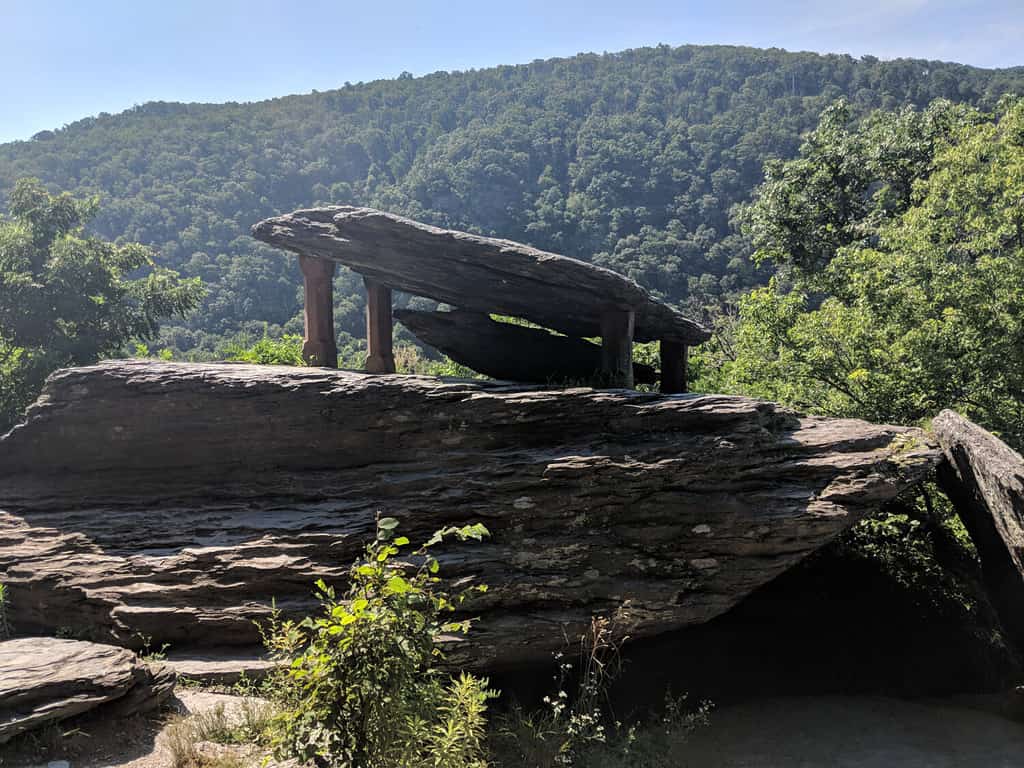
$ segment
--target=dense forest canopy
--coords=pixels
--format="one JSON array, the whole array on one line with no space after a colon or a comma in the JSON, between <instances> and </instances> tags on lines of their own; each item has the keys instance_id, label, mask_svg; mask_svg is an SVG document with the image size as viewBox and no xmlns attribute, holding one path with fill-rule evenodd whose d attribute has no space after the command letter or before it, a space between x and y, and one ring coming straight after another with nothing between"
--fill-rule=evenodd
<instances>
[{"instance_id":1,"label":"dense forest canopy","mask_svg":"<svg viewBox=\"0 0 1024 768\"><path fill-rule=\"evenodd\" d=\"M158 346L203 357L243 331L258 336L264 323L300 331L299 271L293 259L256 243L247 233L252 222L273 214L319 203L358 203L391 210L436 224L507 237L605 265L626 273L671 302L701 311L766 280L770 269L753 265L751 241L736 228L735 210L761 181L766 160L791 158L825 109L842 96L848 99L851 119L877 108L924 107L938 96L992 110L1002 94L1024 92L1024 68L995 71L937 62L879 59L730 47L663 46L607 55L587 55L477 71L411 76L251 104L148 103L118 115L103 115L0 147L0 208L19 177L36 176L53 189L103 198L92 227L99 236L142 242L158 251L160 263L204 282L208 296L186 322L165 325ZM362 336L362 285L349 273L338 275L336 306L339 332Z\"/></svg>"}]
</instances>

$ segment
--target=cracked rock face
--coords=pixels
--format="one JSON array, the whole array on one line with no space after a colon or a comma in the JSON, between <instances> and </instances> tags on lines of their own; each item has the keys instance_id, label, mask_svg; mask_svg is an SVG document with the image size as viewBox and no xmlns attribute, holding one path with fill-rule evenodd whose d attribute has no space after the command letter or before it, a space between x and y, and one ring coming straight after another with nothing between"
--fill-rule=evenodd
<instances>
[{"instance_id":1,"label":"cracked rock face","mask_svg":"<svg viewBox=\"0 0 1024 768\"><path fill-rule=\"evenodd\" d=\"M623 390L561 389L423 377L245 365L112 361L56 373L25 422L0 440L0 576L11 588L11 622L22 632L68 627L121 644L137 645L141 634L177 649L251 645L259 639L252 621L267 616L272 599L288 614L312 611L311 584L318 577L337 584L372 535L377 514L393 516L414 544L444 525L480 520L494 534L485 542L447 547L441 563L446 577L476 576L491 587L469 609L482 619L454 656L479 666L545 659L596 614L628 606L621 628L634 638L705 621L721 613L929 472L939 459L937 449L916 429L829 418L803 418L773 404L740 397L649 394Z\"/></svg>"}]
</instances>

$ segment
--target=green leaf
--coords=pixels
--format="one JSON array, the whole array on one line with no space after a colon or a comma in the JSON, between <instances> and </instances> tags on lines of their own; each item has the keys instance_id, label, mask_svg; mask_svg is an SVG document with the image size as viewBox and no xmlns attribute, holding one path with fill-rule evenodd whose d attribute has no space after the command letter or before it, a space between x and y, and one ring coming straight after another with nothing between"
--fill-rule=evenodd
<instances>
[{"instance_id":1,"label":"green leaf","mask_svg":"<svg viewBox=\"0 0 1024 768\"><path fill-rule=\"evenodd\" d=\"M408 593L413 588L403 577L396 575L390 578L385 585L386 592L399 595Z\"/></svg>"}]
</instances>

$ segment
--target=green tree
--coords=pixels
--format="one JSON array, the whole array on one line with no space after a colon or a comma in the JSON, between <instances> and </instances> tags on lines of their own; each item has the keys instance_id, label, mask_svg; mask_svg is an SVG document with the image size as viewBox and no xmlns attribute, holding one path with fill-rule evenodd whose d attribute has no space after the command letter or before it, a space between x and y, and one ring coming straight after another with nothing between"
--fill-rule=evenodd
<instances>
[{"instance_id":1,"label":"green tree","mask_svg":"<svg viewBox=\"0 0 1024 768\"><path fill-rule=\"evenodd\" d=\"M902 112L878 113L856 128L836 124L836 111L828 111L798 159L784 165L766 183L746 219L761 255L792 266L791 285L778 279L744 298L736 338L736 358L726 376L732 387L822 413L908 423L926 419L943 407L957 408L1020 448L1024 441L1024 99L1005 98L992 115L939 102L917 116ZM829 194L829 185L809 183L799 192L786 193L786 185L825 176L835 179L836 157L851 169L849 204L832 204L846 193ZM897 162L874 167L871 160L887 154ZM916 147L913 158L893 147ZM892 170L909 168L901 181Z\"/></svg>"},{"instance_id":2,"label":"green tree","mask_svg":"<svg viewBox=\"0 0 1024 768\"><path fill-rule=\"evenodd\" d=\"M135 243L115 244L85 233L82 226L94 216L98 207L97 199L77 200L66 194L52 196L37 179L20 179L9 197L10 218L0 220L0 429L8 427L38 393L46 376L61 366L93 363L134 339L145 340L155 336L161 318L184 315L198 304L203 291L197 278L182 280L175 272L155 265L147 248Z\"/></svg>"},{"instance_id":3,"label":"green tree","mask_svg":"<svg viewBox=\"0 0 1024 768\"><path fill-rule=\"evenodd\" d=\"M25 141L0 145L0 199L7 197L18 177L35 176L79 196L101 192L106 203L89 228L107 239L121 237L153 247L162 264L203 281L210 295L185 322L165 322L153 349L171 348L177 356L208 359L234 337L258 338L265 323L281 334L301 333L301 276L295 259L251 240L248 228L261 218L322 202L380 207L434 224L526 241L539 247L601 264L638 280L662 298L695 312L729 303L770 276L768 269L751 269L749 239L733 230L733 211L762 182L765 161L792 158L825 107L844 95L849 116L856 119L878 108L924 107L939 97L992 110L1003 92L1024 93L1024 69L987 70L950 63L802 53L724 46L660 46L603 55L588 54L520 65L372 82L249 104L144 104L118 115L98 115ZM840 195L822 199L822 211L805 210L807 228L815 229L833 206L856 203L868 170L857 155L831 154L835 168L811 178L812 188L826 190L838 180ZM900 141L875 143L880 156L867 159L890 175L897 196L932 149ZM337 331L359 339L364 334L362 281L340 269L335 284ZM932 120L918 111L905 112L907 121Z\"/></svg>"}]
</instances>

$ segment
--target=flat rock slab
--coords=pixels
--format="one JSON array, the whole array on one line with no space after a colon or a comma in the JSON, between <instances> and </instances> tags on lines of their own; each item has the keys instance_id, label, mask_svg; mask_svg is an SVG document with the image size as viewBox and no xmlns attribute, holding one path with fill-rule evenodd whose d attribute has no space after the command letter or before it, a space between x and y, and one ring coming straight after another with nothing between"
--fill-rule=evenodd
<instances>
[{"instance_id":1,"label":"flat rock slab","mask_svg":"<svg viewBox=\"0 0 1024 768\"><path fill-rule=\"evenodd\" d=\"M112 714L123 715L148 711L166 700L173 693L174 675L168 670L154 668L141 661L135 653L127 649L90 642L42 637L17 639L0 642L0 745L24 732L78 715L104 705Z\"/></svg>"},{"instance_id":2,"label":"flat rock slab","mask_svg":"<svg viewBox=\"0 0 1024 768\"><path fill-rule=\"evenodd\" d=\"M708 621L931 472L940 456L921 430L837 419L806 418L763 401L731 396L668 396L624 390L558 389L473 381L266 366L113 361L55 374L25 422L0 440L0 576L11 590L11 621L20 631L52 631L55 623L127 645L143 634L177 652L260 644L254 621L268 616L272 599L289 616L314 611L311 583L318 578L340 584L372 534L379 513L399 518L401 533L418 543L445 525L480 520L493 531L486 542L446 546L440 564L447 577L475 576L491 588L468 608L482 619L453 658L484 665L545 660L596 613L609 613L628 603L622 630L634 638Z\"/></svg>"},{"instance_id":3,"label":"flat rock slab","mask_svg":"<svg viewBox=\"0 0 1024 768\"><path fill-rule=\"evenodd\" d=\"M175 672L178 677L210 685L233 685L243 680L254 682L262 681L275 667L275 662L268 659L261 653L261 649L253 649L248 653L243 653L246 649L211 649L203 653L185 653L170 651L162 663Z\"/></svg>"},{"instance_id":4,"label":"flat rock slab","mask_svg":"<svg viewBox=\"0 0 1024 768\"><path fill-rule=\"evenodd\" d=\"M939 469L939 482L955 506L978 551L987 590L1004 626L1013 636L1020 648L1024 648L1024 458L995 436L951 410L945 410L933 420L932 428L947 460Z\"/></svg>"},{"instance_id":5,"label":"flat rock slab","mask_svg":"<svg viewBox=\"0 0 1024 768\"><path fill-rule=\"evenodd\" d=\"M513 242L435 227L374 209L346 206L336 206L302 210L265 220L252 227L253 237L274 246L303 255L338 262L387 286L464 309L520 317L571 336L588 337L600 336L601 314L612 309L632 309L636 312L634 336L637 341L668 339L695 346L711 337L709 330L656 299L634 281L608 269Z\"/></svg>"}]
</instances>

